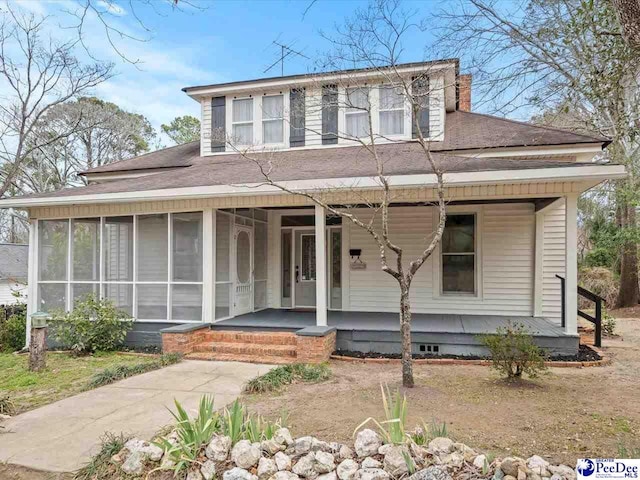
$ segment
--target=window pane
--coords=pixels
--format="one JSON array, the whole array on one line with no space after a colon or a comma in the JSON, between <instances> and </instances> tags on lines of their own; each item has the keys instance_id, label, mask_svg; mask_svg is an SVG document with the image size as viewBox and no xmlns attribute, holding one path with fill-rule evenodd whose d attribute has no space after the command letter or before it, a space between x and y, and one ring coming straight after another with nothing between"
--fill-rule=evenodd
<instances>
[{"instance_id":1,"label":"window pane","mask_svg":"<svg viewBox=\"0 0 640 480\"><path fill-rule=\"evenodd\" d=\"M358 138L365 137L369 135L369 124L368 117L367 113L359 113L355 114L349 114L345 115L345 126L346 134L351 137Z\"/></svg>"},{"instance_id":2,"label":"window pane","mask_svg":"<svg viewBox=\"0 0 640 480\"><path fill-rule=\"evenodd\" d=\"M193 320L202 321L202 285L172 285L172 320Z\"/></svg>"},{"instance_id":3,"label":"window pane","mask_svg":"<svg viewBox=\"0 0 640 480\"><path fill-rule=\"evenodd\" d=\"M159 215L143 215L138 217L137 254L138 271L137 276L138 280L157 281L165 281L168 277L168 217L166 213Z\"/></svg>"},{"instance_id":4,"label":"window pane","mask_svg":"<svg viewBox=\"0 0 640 480\"><path fill-rule=\"evenodd\" d=\"M283 231L281 240L282 276L282 306L291 306L291 265L292 243L292 235L291 231Z\"/></svg>"},{"instance_id":5,"label":"window pane","mask_svg":"<svg viewBox=\"0 0 640 480\"><path fill-rule=\"evenodd\" d=\"M263 121L263 141L265 144L282 143L283 141L283 121L279 120L273 121Z\"/></svg>"},{"instance_id":6,"label":"window pane","mask_svg":"<svg viewBox=\"0 0 640 480\"><path fill-rule=\"evenodd\" d=\"M39 280L54 280L61 281L67 279L68 236L68 221L59 221L39 221L39 267L40 271L39 276Z\"/></svg>"},{"instance_id":7,"label":"window pane","mask_svg":"<svg viewBox=\"0 0 640 480\"><path fill-rule=\"evenodd\" d=\"M104 279L107 281L133 281L133 217L107 217L105 221L103 240L104 268Z\"/></svg>"},{"instance_id":8,"label":"window pane","mask_svg":"<svg viewBox=\"0 0 640 480\"><path fill-rule=\"evenodd\" d=\"M216 260L216 282L230 281L230 243L231 221L232 217L223 213L217 212L216 215L216 250L215 254Z\"/></svg>"},{"instance_id":9,"label":"window pane","mask_svg":"<svg viewBox=\"0 0 640 480\"><path fill-rule=\"evenodd\" d=\"M38 302L40 311L47 312L52 312L58 310L66 310L66 284L39 284L39 297Z\"/></svg>"},{"instance_id":10,"label":"window pane","mask_svg":"<svg viewBox=\"0 0 640 480\"><path fill-rule=\"evenodd\" d=\"M248 284L251 279L251 245L249 233L243 230L238 232L236 244L236 268L237 282L243 284Z\"/></svg>"},{"instance_id":11,"label":"window pane","mask_svg":"<svg viewBox=\"0 0 640 480\"><path fill-rule=\"evenodd\" d=\"M404 111L387 111L385 112L380 112L380 131L382 135L395 135L404 133Z\"/></svg>"},{"instance_id":12,"label":"window pane","mask_svg":"<svg viewBox=\"0 0 640 480\"><path fill-rule=\"evenodd\" d=\"M364 88L351 88L346 90L346 99L347 111L351 111L358 112L363 110L361 109L368 109L369 105L368 100L368 90Z\"/></svg>"},{"instance_id":13,"label":"window pane","mask_svg":"<svg viewBox=\"0 0 640 480\"><path fill-rule=\"evenodd\" d=\"M302 235L301 239L302 245L301 244L302 252L302 280L316 280L316 272L315 265L316 267L315 235Z\"/></svg>"},{"instance_id":14,"label":"window pane","mask_svg":"<svg viewBox=\"0 0 640 480\"><path fill-rule=\"evenodd\" d=\"M77 302L86 300L89 296L93 295L97 300L100 296L100 291L99 284L95 283L96 284L72 284L72 302L74 307Z\"/></svg>"},{"instance_id":15,"label":"window pane","mask_svg":"<svg viewBox=\"0 0 640 480\"><path fill-rule=\"evenodd\" d=\"M252 97L247 99L241 99L233 101L233 122L251 122L253 119L253 101Z\"/></svg>"},{"instance_id":16,"label":"window pane","mask_svg":"<svg viewBox=\"0 0 640 480\"><path fill-rule=\"evenodd\" d=\"M283 97L281 94L276 96L264 96L262 99L262 119L278 119L283 118Z\"/></svg>"},{"instance_id":17,"label":"window pane","mask_svg":"<svg viewBox=\"0 0 640 480\"><path fill-rule=\"evenodd\" d=\"M339 230L330 230L331 240L331 269L330 304L331 308L338 309L342 307L341 271L341 248L342 232Z\"/></svg>"},{"instance_id":18,"label":"window pane","mask_svg":"<svg viewBox=\"0 0 640 480\"><path fill-rule=\"evenodd\" d=\"M386 87L380 87L379 91L380 95L380 110L399 109L404 109L404 96L400 88Z\"/></svg>"},{"instance_id":19,"label":"window pane","mask_svg":"<svg viewBox=\"0 0 640 480\"><path fill-rule=\"evenodd\" d=\"M445 228L442 239L442 253L473 253L475 250L474 231L475 215L447 215Z\"/></svg>"},{"instance_id":20,"label":"window pane","mask_svg":"<svg viewBox=\"0 0 640 480\"><path fill-rule=\"evenodd\" d=\"M111 300L116 308L127 313L128 315L133 316L133 285L121 284L106 284L104 287L104 298Z\"/></svg>"},{"instance_id":21,"label":"window pane","mask_svg":"<svg viewBox=\"0 0 640 480\"><path fill-rule=\"evenodd\" d=\"M230 316L231 295L232 289L232 284L228 283L224 284L216 284L215 297L216 297L215 304L215 318L217 319L224 318Z\"/></svg>"},{"instance_id":22,"label":"window pane","mask_svg":"<svg viewBox=\"0 0 640 480\"><path fill-rule=\"evenodd\" d=\"M241 124L239 125L233 125L233 141L240 145L249 145L253 143L253 124Z\"/></svg>"},{"instance_id":23,"label":"window pane","mask_svg":"<svg viewBox=\"0 0 640 480\"><path fill-rule=\"evenodd\" d=\"M191 281L198 282L202 281L202 212L195 212L193 213L187 213L175 214L172 216L173 228L173 243L172 247L173 259L173 263L172 276L174 281Z\"/></svg>"},{"instance_id":24,"label":"window pane","mask_svg":"<svg viewBox=\"0 0 640 480\"><path fill-rule=\"evenodd\" d=\"M260 222L256 222L254 230L254 274L256 280L267 280L267 225Z\"/></svg>"},{"instance_id":25,"label":"window pane","mask_svg":"<svg viewBox=\"0 0 640 480\"><path fill-rule=\"evenodd\" d=\"M96 281L100 279L99 265L100 247L100 218L94 219L81 219L73 220L73 249L72 253L73 263L73 280Z\"/></svg>"},{"instance_id":26,"label":"window pane","mask_svg":"<svg viewBox=\"0 0 640 480\"><path fill-rule=\"evenodd\" d=\"M137 319L159 320L163 320L167 319L167 285L137 285Z\"/></svg>"},{"instance_id":27,"label":"window pane","mask_svg":"<svg viewBox=\"0 0 640 480\"><path fill-rule=\"evenodd\" d=\"M442 260L443 292L471 293L475 293L475 255L443 255Z\"/></svg>"}]
</instances>

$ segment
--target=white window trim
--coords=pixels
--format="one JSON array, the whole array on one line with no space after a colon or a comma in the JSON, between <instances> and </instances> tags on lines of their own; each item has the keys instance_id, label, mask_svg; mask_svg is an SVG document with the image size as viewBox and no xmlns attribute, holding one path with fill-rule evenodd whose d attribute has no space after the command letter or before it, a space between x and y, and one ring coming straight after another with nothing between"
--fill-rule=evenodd
<instances>
[{"instance_id":1,"label":"white window trim","mask_svg":"<svg viewBox=\"0 0 640 480\"><path fill-rule=\"evenodd\" d=\"M240 96L227 96L225 110L225 123L227 126L227 135L229 139L233 139L233 126L242 124L246 125L252 123L253 127L253 143L249 145L233 144L226 153L234 151L234 148L266 147L274 149L288 149L289 145L290 129L288 119L290 108L290 93L289 89L282 89L282 90L262 92L263 94ZM263 96L277 96L282 94L283 100L283 139L282 143L277 143L263 144L263 135L262 102ZM253 98L253 122L234 122L233 119L233 101L238 100ZM226 145L230 145L229 140Z\"/></svg>"},{"instance_id":2,"label":"white window trim","mask_svg":"<svg viewBox=\"0 0 640 480\"><path fill-rule=\"evenodd\" d=\"M399 108L385 109L381 109L380 94L380 89L387 88L393 88L385 83L377 86L376 90L377 100L376 104L378 108L376 114L378 127L376 131L381 135L389 139L403 139L412 138L412 120L411 103L407 97L403 94L403 107ZM383 134L380 130L381 126L380 117L382 112L394 112L396 111L402 111L403 115L403 132L400 134Z\"/></svg>"},{"instance_id":3,"label":"white window trim","mask_svg":"<svg viewBox=\"0 0 640 480\"><path fill-rule=\"evenodd\" d=\"M339 89L339 105L342 105L341 110L343 114L338 116L343 118L343 128L341 129L339 124L338 132L343 132L344 136L354 138L354 141L349 138L343 140L349 142L358 143L356 138L363 139L369 138L369 133L361 137L355 137L347 132L346 126L348 117L351 116L364 115L365 117L369 114L367 110L355 110L350 112L349 100L347 91L361 89L366 91L371 110L371 127L373 132L377 132L375 116L376 107L375 109L376 101L377 89L371 87L367 85L343 88L341 96Z\"/></svg>"},{"instance_id":4,"label":"white window trim","mask_svg":"<svg viewBox=\"0 0 640 480\"><path fill-rule=\"evenodd\" d=\"M471 214L475 215L475 280L476 289L475 294L468 293L444 292L442 290L441 276L442 266L442 255L441 242L439 242L431 257L432 259L433 286L432 290L434 299L454 299L461 302L476 302L483 299L482 251L483 213L483 206L462 205L460 206L450 206L446 208L447 214ZM432 228L435 233L438 221L438 207L434 207L432 211Z\"/></svg>"},{"instance_id":5,"label":"white window trim","mask_svg":"<svg viewBox=\"0 0 640 480\"><path fill-rule=\"evenodd\" d=\"M275 93L273 94L268 94L264 95L260 98L261 110L260 108L261 118L261 135L263 140L262 143L271 147L280 145L281 146L285 144L284 140L285 138L285 103L284 94L280 93ZM265 97L282 97L282 116L278 118L264 118L264 111L262 107L263 102ZM264 127L265 123L273 123L278 121L282 123L282 142L267 143L264 139Z\"/></svg>"},{"instance_id":6,"label":"white window trim","mask_svg":"<svg viewBox=\"0 0 640 480\"><path fill-rule=\"evenodd\" d=\"M238 125L242 126L251 125L253 134L253 144L235 144L235 146L240 147L244 147L249 146L256 143L256 126L255 128L256 120L256 101L255 97L251 96L246 96L244 97L235 97L231 98L230 104L228 109L229 115L229 123L230 127L229 136L235 143L234 130L234 126ZM252 121L233 121L233 110L235 101L248 100L252 100Z\"/></svg>"}]
</instances>

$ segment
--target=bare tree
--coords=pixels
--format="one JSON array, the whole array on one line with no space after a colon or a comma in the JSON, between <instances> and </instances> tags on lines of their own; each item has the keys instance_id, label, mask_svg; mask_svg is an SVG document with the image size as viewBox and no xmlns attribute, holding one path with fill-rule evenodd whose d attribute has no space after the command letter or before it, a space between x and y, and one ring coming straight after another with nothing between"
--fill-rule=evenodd
<instances>
[{"instance_id":1,"label":"bare tree","mask_svg":"<svg viewBox=\"0 0 640 480\"><path fill-rule=\"evenodd\" d=\"M407 105L411 120L419 119L423 113L443 90L444 84L430 85L429 78L433 73L429 68L419 74L407 74L398 67L403 38L416 24L412 22L413 13L402 10L398 1L380 1L358 10L330 40L335 48L319 62L325 70L343 71L331 80L336 92L347 92L334 95L334 107L360 114L360 119L354 129L347 128L330 133L334 137L351 143L365 152L370 165L371 176L377 185L373 188L364 190L355 184L344 186L356 200L351 204L337 204L331 201L333 189L320 187L303 191L293 189L277 179L278 168L285 160L278 152L238 146L244 142L232 136L224 139L234 150L258 167L264 180L260 185L269 185L289 194L301 196L318 206L367 232L377 245L382 270L396 280L399 288L399 323L402 340L402 382L405 387L414 387L411 346L411 331L412 313L410 295L412 283L417 273L434 251L441 240L445 228L446 210L444 170L438 157L432 153L430 137L426 137L420 128L415 129L419 146L424 159L424 170L435 175L435 202L422 204L436 206L438 214L437 226L425 225L424 243L418 256L407 260L401 239L390 227L391 207L398 199L386 162L380 151L380 145L398 141L376 129L369 86L364 86L357 73L345 70L347 66L366 68L379 87L389 94L388 101ZM314 91L321 95L323 85L310 77L308 91ZM313 113L314 100L309 98L306 104L307 116ZM305 126L306 130L320 136L324 133ZM316 101L317 109L323 108L320 101Z\"/></svg>"},{"instance_id":2,"label":"bare tree","mask_svg":"<svg viewBox=\"0 0 640 480\"><path fill-rule=\"evenodd\" d=\"M615 8L618 19L622 27L623 31L622 33L625 40L630 46L640 53L640 0L613 0L613 4Z\"/></svg>"},{"instance_id":3,"label":"bare tree","mask_svg":"<svg viewBox=\"0 0 640 480\"><path fill-rule=\"evenodd\" d=\"M640 139L638 135L640 123L640 55L624 41L621 28L611 2L579 0L532 0L512 6L499 5L493 0L467 0L440 14L433 20L441 22L438 43L446 55L461 56L472 71L477 89L476 103L494 111L509 112L525 110L567 112L562 106L569 106L571 115L591 130L613 139L604 156L610 160L627 166L629 177L611 184L620 230L620 258L621 286L617 306L636 306L640 298L638 279L638 245L640 236L635 218L635 210L639 201Z\"/></svg>"},{"instance_id":4,"label":"bare tree","mask_svg":"<svg viewBox=\"0 0 640 480\"><path fill-rule=\"evenodd\" d=\"M79 123L57 130L53 136L36 137L36 129L46 114L54 108L88 91L111 76L113 65L101 63L83 65L73 55L75 42L58 43L42 35L46 19L20 13L10 9L4 14L0 26L0 80L6 93L0 104L0 197L4 196L12 185L24 163L35 151L66 138L79 129Z\"/></svg>"}]
</instances>

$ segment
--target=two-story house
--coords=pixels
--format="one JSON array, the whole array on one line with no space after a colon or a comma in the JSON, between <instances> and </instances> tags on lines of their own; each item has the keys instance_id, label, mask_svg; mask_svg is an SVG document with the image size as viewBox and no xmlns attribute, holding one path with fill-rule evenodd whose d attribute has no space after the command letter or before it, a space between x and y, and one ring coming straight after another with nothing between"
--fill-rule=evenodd
<instances>
[{"instance_id":1,"label":"two-story house","mask_svg":"<svg viewBox=\"0 0 640 480\"><path fill-rule=\"evenodd\" d=\"M603 181L625 176L623 166L592 162L608 140L471 112L471 77L460 75L457 59L399 65L391 72L411 84L418 77L430 85L416 115L403 93L387 85L391 69L368 69L280 77L183 88L201 107L202 132L200 141L168 148L86 171L88 186L0 201L0 206L27 209L30 218L29 311L72 309L75 300L90 292L111 299L137 321L128 341L140 344L162 344L166 351L181 351L195 357L279 362L326 359L334 349L387 353L399 352L399 290L395 280L381 270L378 246L369 234L345 218L332 216L309 199L268 185L256 159L274 159L273 178L291 191L322 191L326 201L366 218L374 213L362 198L377 189L376 167L366 146L371 131L395 196L390 217L390 233L405 250L407 261L414 259L433 233L437 219L434 174L416 138L420 131L445 173L448 208L444 240L418 273L412 285L413 341L415 353L476 354L483 352L476 335L493 332L511 320L527 324L539 343L557 354L577 352L577 196ZM557 274L566 279L563 293Z\"/></svg>"}]
</instances>

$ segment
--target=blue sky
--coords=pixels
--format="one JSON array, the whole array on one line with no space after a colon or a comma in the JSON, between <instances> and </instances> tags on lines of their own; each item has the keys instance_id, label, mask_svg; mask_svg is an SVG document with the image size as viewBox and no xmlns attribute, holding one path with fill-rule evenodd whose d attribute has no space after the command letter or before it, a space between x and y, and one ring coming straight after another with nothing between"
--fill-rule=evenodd
<instances>
[{"instance_id":1,"label":"blue sky","mask_svg":"<svg viewBox=\"0 0 640 480\"><path fill-rule=\"evenodd\" d=\"M123 61L109 44L105 32L95 17L88 18L85 41L94 57L115 62L118 75L97 88L95 94L128 110L145 115L156 128L177 116L187 114L199 116L198 105L179 90L186 86L280 75L280 70L277 66L268 73L263 72L279 56L279 49L271 43L275 40L291 45L313 59L328 48L328 43L320 36L319 31L330 32L357 8L367 5L364 1L317 0L245 1L191 0L204 9L197 9L183 3L182 10L172 10L165 0L156 0L153 6L135 3L135 12L129 0L115 0L110 6L112 24L130 35L146 39L141 41L115 39L116 46L131 60L140 60L135 66ZM49 15L50 34L61 39L74 35L74 31L66 28L76 20L66 12L79 8L75 0L10 0L12 4L39 15ZM403 62L424 60L424 47L432 42L430 33L416 30L407 39ZM285 74L304 73L312 70L313 60L291 56L285 63ZM404 8L417 10L420 17L425 17L440 4L435 1L406 2ZM137 23L136 15L150 31L144 31ZM80 57L88 57L82 51Z\"/></svg>"}]
</instances>

